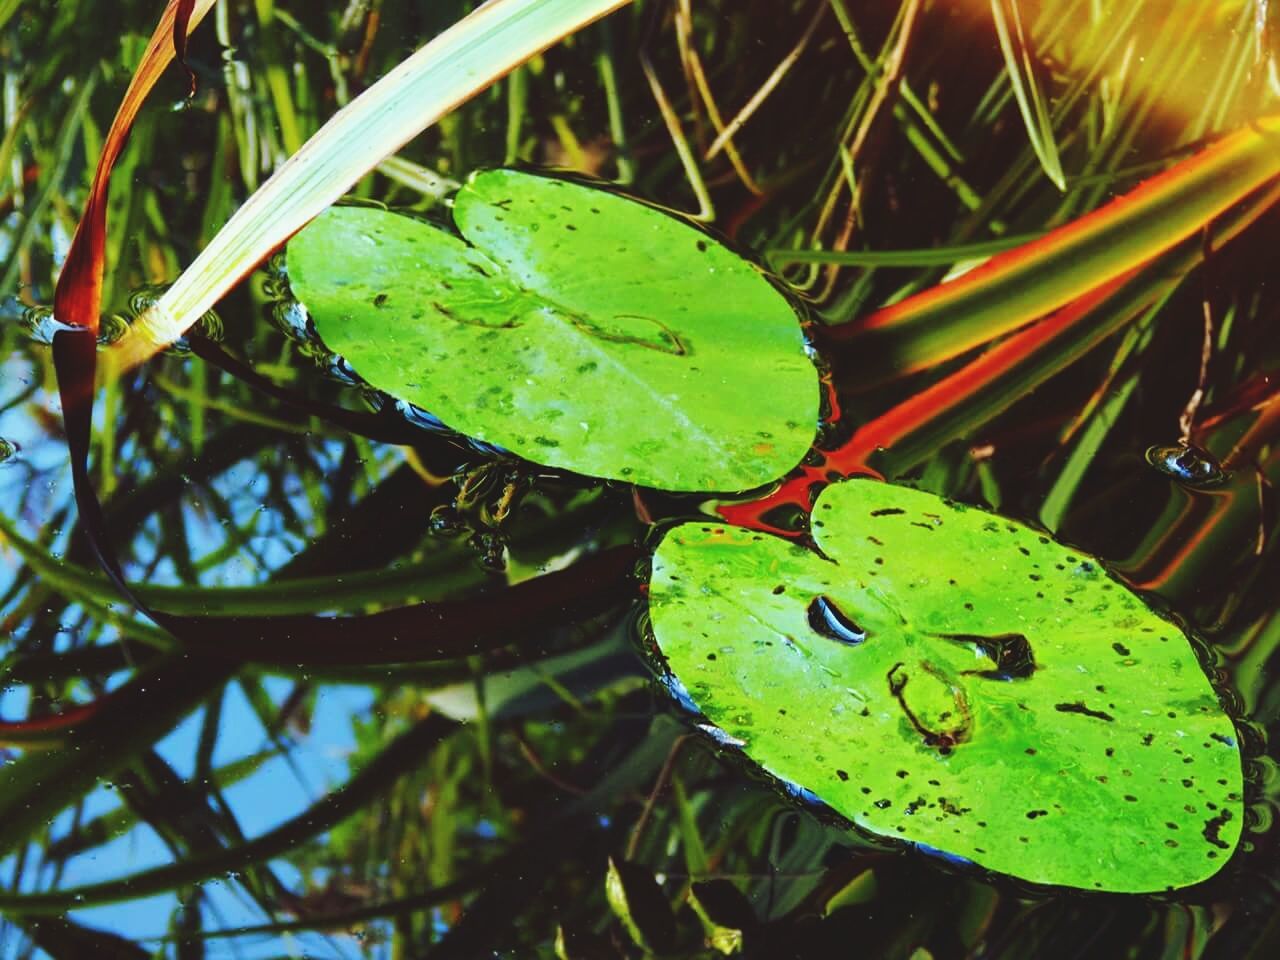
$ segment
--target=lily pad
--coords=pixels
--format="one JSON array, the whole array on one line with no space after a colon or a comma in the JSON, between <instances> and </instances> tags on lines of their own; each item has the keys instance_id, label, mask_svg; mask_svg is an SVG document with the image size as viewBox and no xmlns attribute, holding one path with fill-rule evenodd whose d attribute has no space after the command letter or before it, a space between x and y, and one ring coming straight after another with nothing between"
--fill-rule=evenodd
<instances>
[{"instance_id":1,"label":"lily pad","mask_svg":"<svg viewBox=\"0 0 1280 960\"><path fill-rule=\"evenodd\" d=\"M536 463L669 490L740 491L772 481L795 466L812 443L818 418L819 386L795 310L758 268L689 224L637 201L568 181L507 170L476 174L457 194L452 209L461 238L415 219L369 208L332 207L290 242L287 255L291 288L311 313L321 338L374 386L432 412L454 430L502 446Z\"/></svg>"},{"instance_id":2,"label":"lily pad","mask_svg":"<svg viewBox=\"0 0 1280 960\"><path fill-rule=\"evenodd\" d=\"M661 652L697 707L768 773L805 788L867 832L920 844L1029 881L1097 890L1147 892L1191 885L1216 873L1236 848L1242 825L1242 761L1234 730L1184 633L1106 573L1097 561L1024 525L912 489L855 479L825 488L814 508L812 533L820 553L774 537L731 526L691 523L672 528L655 553L650 596L652 627Z\"/></svg>"}]
</instances>

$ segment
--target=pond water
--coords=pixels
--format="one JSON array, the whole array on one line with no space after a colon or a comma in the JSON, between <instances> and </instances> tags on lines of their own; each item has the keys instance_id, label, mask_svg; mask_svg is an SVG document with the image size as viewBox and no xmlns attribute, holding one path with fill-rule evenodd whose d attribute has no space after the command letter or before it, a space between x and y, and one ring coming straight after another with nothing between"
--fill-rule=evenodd
<instances>
[{"instance_id":1,"label":"pond water","mask_svg":"<svg viewBox=\"0 0 1280 960\"><path fill-rule=\"evenodd\" d=\"M0 957L832 957L1088 957L1262 957L1280 950L1276 840L1280 537L1274 173L1230 193L1242 162L1199 175L1194 157L1278 110L1274 13L1257 0L865 2L861 0L638 0L561 42L448 115L351 188L346 203L416 218L441 250L364 300L347 357L327 347L285 250L273 252L178 343L134 369L99 377L80 491L50 344L79 338L49 308L110 121L162 4L0 2L0 298L0 879ZM174 66L143 107L112 181L99 338L103 357L243 202L340 107L475 6L468 2L219 0L189 41L196 93ZM776 639L810 675L745 672L748 701L721 717L702 675L669 676L648 586L658 545L674 530L744 527L747 545L778 537L808 551L805 570L832 567L818 490L851 475L915 488L984 510L1024 548L942 535L943 513L912 516L936 548L859 541L857 595L842 581L664 581L664 597L732 599L697 626L699 660L722 666ZM1180 715L1226 715L1212 747L1238 751L1244 793L1187 813L1213 866L1184 883L1130 884L1127 858L1173 848L1146 821L1070 765L1027 760L1078 725L1154 716L1147 786L1183 781ZM924 763L953 774L981 747L989 765L971 790L1001 815L982 830L1052 830L1059 777L1077 783L1079 848L1104 850L1083 883L1039 883L1079 851L1039 846L1018 875L984 870L970 843L877 826L881 814L959 816L965 796L918 804L889 790ZM813 751L833 783L770 777L751 757L767 713L799 724L835 683L853 725L879 694L898 715L870 745L840 727ZM1141 596L1178 646L1181 696L1130 635L1112 637L1077 609L1021 607L1043 575ZM1037 737L1003 753L986 705L1059 680L1049 639L1088 652L1074 670L1145 670L1128 697L1035 693ZM1069 249L1055 232L1160 173L1174 191ZM363 285L383 256L356 238L308 261L311 292ZM438 360L430 326L403 360L394 323L454 323L471 355ZM930 657L886 664L872 685L845 673L908 636L930 637ZM535 240L578 233L584 209L612 230L567 243L547 281ZM1044 235L1026 275L969 270ZM814 441L781 477L767 466L794 429ZM1061 574L1019 566L1053 538L1067 546ZM560 188L587 199L513 214L510 202ZM863 815L837 796L894 767ZM637 461L594 470L613 428ZM474 171L510 168L511 196L485 195ZM921 599L931 583L969 588L951 610ZM930 287L968 275L973 293L931 301ZM729 462L770 482L704 481ZM538 321L561 331L500 354ZM901 563L923 571L913 584L884 585ZM1019 622L976 621L969 598ZM1198 220L1185 212L1207 194L1226 198Z\"/></svg>"}]
</instances>

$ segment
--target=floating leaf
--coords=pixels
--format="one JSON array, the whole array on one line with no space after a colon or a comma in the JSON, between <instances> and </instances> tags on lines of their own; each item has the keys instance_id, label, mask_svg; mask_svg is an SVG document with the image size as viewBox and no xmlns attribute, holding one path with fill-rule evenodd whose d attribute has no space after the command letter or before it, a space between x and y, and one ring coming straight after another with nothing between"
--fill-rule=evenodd
<instances>
[{"instance_id":1,"label":"floating leaf","mask_svg":"<svg viewBox=\"0 0 1280 960\"><path fill-rule=\"evenodd\" d=\"M452 427L545 465L671 490L737 490L759 486L784 474L799 461L814 439L819 397L816 370L807 355L794 308L754 266L692 226L643 204L568 181L505 170L480 172L456 195L453 214L463 239L413 219L359 206L332 208L294 239L287 250L292 288L309 309L322 338L374 386L429 410Z\"/></svg>"},{"instance_id":2,"label":"floating leaf","mask_svg":"<svg viewBox=\"0 0 1280 960\"><path fill-rule=\"evenodd\" d=\"M737 527L685 523L669 532L655 555L651 588L651 620L661 651L699 709L770 773L809 790L870 833L907 840L1030 881L1108 891L1145 892L1190 885L1217 872L1237 845L1242 822L1242 770L1235 732L1182 631L1108 576L1098 562L1023 525L907 488L858 479L825 488L813 513L813 536L821 553Z\"/></svg>"}]
</instances>

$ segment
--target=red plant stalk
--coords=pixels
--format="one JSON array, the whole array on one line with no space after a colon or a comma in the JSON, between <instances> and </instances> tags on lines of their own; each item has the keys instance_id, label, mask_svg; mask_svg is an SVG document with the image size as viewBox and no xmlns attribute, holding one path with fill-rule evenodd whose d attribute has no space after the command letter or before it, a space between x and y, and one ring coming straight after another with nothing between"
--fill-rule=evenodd
<instances>
[{"instance_id":1,"label":"red plant stalk","mask_svg":"<svg viewBox=\"0 0 1280 960\"><path fill-rule=\"evenodd\" d=\"M54 297L54 315L61 323L97 332L98 327L104 269L106 222L110 177L143 102L175 55L184 56L186 35L194 29L213 6L214 0L169 0L122 100L103 145L83 215L78 225L56 286ZM182 41L180 47L175 46L180 34Z\"/></svg>"}]
</instances>

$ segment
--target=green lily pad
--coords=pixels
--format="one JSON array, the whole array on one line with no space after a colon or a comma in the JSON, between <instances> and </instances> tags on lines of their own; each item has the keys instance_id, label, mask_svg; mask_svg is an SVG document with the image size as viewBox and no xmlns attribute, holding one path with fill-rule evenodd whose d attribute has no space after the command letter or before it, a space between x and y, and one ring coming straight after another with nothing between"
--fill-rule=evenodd
<instances>
[{"instance_id":1,"label":"green lily pad","mask_svg":"<svg viewBox=\"0 0 1280 960\"><path fill-rule=\"evenodd\" d=\"M768 773L804 787L867 832L920 844L1032 882L1107 891L1148 892L1191 885L1216 873L1235 849L1242 827L1242 763L1235 732L1184 633L1104 572L1097 561L1017 523L916 490L856 479L825 488L815 507L811 531L821 554L774 537L730 526L689 523L669 531L654 558L649 604L659 649L697 707Z\"/></svg>"},{"instance_id":2,"label":"green lily pad","mask_svg":"<svg viewBox=\"0 0 1280 960\"><path fill-rule=\"evenodd\" d=\"M459 191L452 208L461 238L414 219L368 208L332 207L290 242L287 256L291 287L310 312L322 339L375 387L425 408L459 432L502 446L535 463L671 490L724 491L754 488L789 472L812 444L818 419L818 373L807 355L797 314L786 299L755 266L685 222L641 203L572 182L504 169L478 173Z\"/></svg>"}]
</instances>

